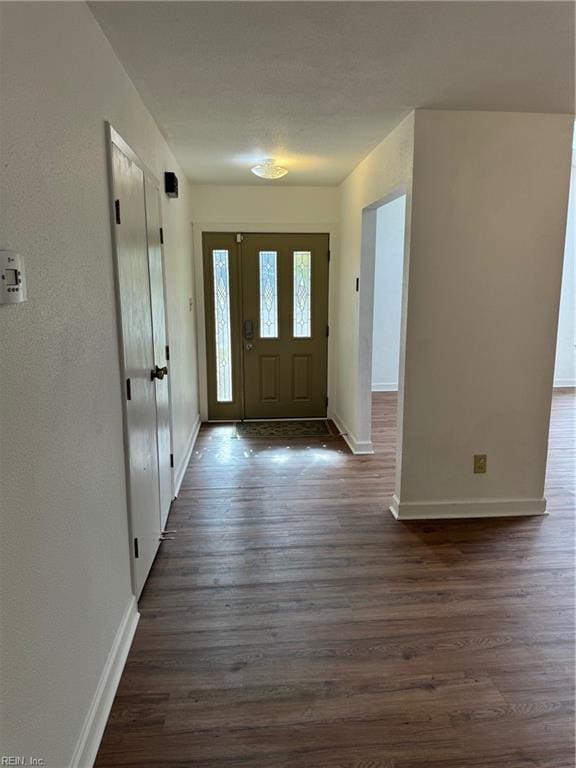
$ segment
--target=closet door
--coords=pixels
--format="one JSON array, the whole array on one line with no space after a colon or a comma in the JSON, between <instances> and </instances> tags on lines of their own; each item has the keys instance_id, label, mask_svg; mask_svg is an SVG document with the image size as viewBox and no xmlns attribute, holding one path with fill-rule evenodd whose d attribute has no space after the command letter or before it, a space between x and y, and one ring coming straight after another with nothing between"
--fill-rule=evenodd
<instances>
[{"instance_id":1,"label":"closet door","mask_svg":"<svg viewBox=\"0 0 576 768\"><path fill-rule=\"evenodd\" d=\"M113 193L114 201L117 287L119 304L125 392L125 441L126 445L131 537L131 556L134 591L139 598L159 545L161 529L155 380L152 376L155 367L145 203L145 181L142 169L113 142L111 148Z\"/></svg>"},{"instance_id":2,"label":"closet door","mask_svg":"<svg viewBox=\"0 0 576 768\"><path fill-rule=\"evenodd\" d=\"M154 385L155 389L157 437L159 472L160 524L164 530L173 497L171 459L171 432L168 347L166 323L164 285L164 278L159 191L147 177L145 183L148 252L155 375Z\"/></svg>"}]
</instances>

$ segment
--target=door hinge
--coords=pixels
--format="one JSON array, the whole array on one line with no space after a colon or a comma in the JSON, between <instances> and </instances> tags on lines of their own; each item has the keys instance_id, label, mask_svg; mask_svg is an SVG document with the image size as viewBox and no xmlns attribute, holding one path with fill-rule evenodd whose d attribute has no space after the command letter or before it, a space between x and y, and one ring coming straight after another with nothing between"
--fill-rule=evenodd
<instances>
[{"instance_id":1,"label":"door hinge","mask_svg":"<svg viewBox=\"0 0 576 768\"><path fill-rule=\"evenodd\" d=\"M329 249L327 253L327 258L328 262L330 262L331 256L331 252Z\"/></svg>"},{"instance_id":2,"label":"door hinge","mask_svg":"<svg viewBox=\"0 0 576 768\"><path fill-rule=\"evenodd\" d=\"M159 228L160 244L164 244L164 240L163 229L162 227Z\"/></svg>"},{"instance_id":3,"label":"door hinge","mask_svg":"<svg viewBox=\"0 0 576 768\"><path fill-rule=\"evenodd\" d=\"M134 538L134 556L137 560L139 557L139 551L138 538Z\"/></svg>"},{"instance_id":4,"label":"door hinge","mask_svg":"<svg viewBox=\"0 0 576 768\"><path fill-rule=\"evenodd\" d=\"M126 382L126 398L127 400L131 400L131 379L127 377Z\"/></svg>"},{"instance_id":5,"label":"door hinge","mask_svg":"<svg viewBox=\"0 0 576 768\"><path fill-rule=\"evenodd\" d=\"M326 396L325 400L325 404L327 408L328 406L329 399L328 396Z\"/></svg>"},{"instance_id":6,"label":"door hinge","mask_svg":"<svg viewBox=\"0 0 576 768\"><path fill-rule=\"evenodd\" d=\"M237 243L241 243L243 240L243 234L241 233L237 233L236 236L236 241Z\"/></svg>"},{"instance_id":7,"label":"door hinge","mask_svg":"<svg viewBox=\"0 0 576 768\"><path fill-rule=\"evenodd\" d=\"M174 454L171 453L170 456L170 467L173 468L174 466Z\"/></svg>"},{"instance_id":8,"label":"door hinge","mask_svg":"<svg viewBox=\"0 0 576 768\"><path fill-rule=\"evenodd\" d=\"M115 220L116 224L120 224L121 222L120 209L120 200L116 199L114 204L115 206Z\"/></svg>"},{"instance_id":9,"label":"door hinge","mask_svg":"<svg viewBox=\"0 0 576 768\"><path fill-rule=\"evenodd\" d=\"M359 277L357 277L355 283L355 288L356 292L359 292Z\"/></svg>"},{"instance_id":10,"label":"door hinge","mask_svg":"<svg viewBox=\"0 0 576 768\"><path fill-rule=\"evenodd\" d=\"M329 337L329 325L327 325L326 328L326 337Z\"/></svg>"},{"instance_id":11,"label":"door hinge","mask_svg":"<svg viewBox=\"0 0 576 768\"><path fill-rule=\"evenodd\" d=\"M166 361L169 361L170 359L170 350L169 345L166 345L165 348L165 353Z\"/></svg>"}]
</instances>

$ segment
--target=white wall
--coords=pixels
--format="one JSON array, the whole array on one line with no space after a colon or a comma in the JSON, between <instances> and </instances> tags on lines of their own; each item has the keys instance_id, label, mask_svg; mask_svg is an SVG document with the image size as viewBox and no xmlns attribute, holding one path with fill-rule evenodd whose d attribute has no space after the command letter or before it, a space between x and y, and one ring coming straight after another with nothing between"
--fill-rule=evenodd
<instances>
[{"instance_id":1,"label":"white wall","mask_svg":"<svg viewBox=\"0 0 576 768\"><path fill-rule=\"evenodd\" d=\"M334 324L334 398L331 410L332 416L347 434L347 439L356 451L371 452L371 377L374 271L373 244L362 230L369 209L386 200L406 193L406 221L410 220L413 147L414 113L412 113L367 156L340 186L340 249L335 282L337 313ZM409 249L410 233L408 225L405 234L405 252ZM356 280L360 276L360 291L356 293ZM400 368L400 392L402 389L402 369Z\"/></svg>"},{"instance_id":2,"label":"white wall","mask_svg":"<svg viewBox=\"0 0 576 768\"><path fill-rule=\"evenodd\" d=\"M231 186L208 186L197 185L191 187L191 210L193 221L208 224L234 223L257 224L324 224L337 222L339 193L337 187L273 187L267 184L263 185Z\"/></svg>"},{"instance_id":3,"label":"white wall","mask_svg":"<svg viewBox=\"0 0 576 768\"><path fill-rule=\"evenodd\" d=\"M542 511L557 318L564 243L572 132L572 116L554 115L434 111L418 111L415 122L415 144L404 390L400 499L400 514L498 514ZM487 453L488 473L473 475L473 454Z\"/></svg>"},{"instance_id":4,"label":"white wall","mask_svg":"<svg viewBox=\"0 0 576 768\"><path fill-rule=\"evenodd\" d=\"M193 291L187 184L163 138L84 3L9 3L1 5L0 79L0 246L20 250L26 260L30 299L24 305L0 307L1 388L0 411L2 443L1 472L0 742L2 755L37 755L53 768L68 766L120 623L131 607L121 403L103 120L108 119L157 175L168 169L178 172L183 196L178 200L163 200L172 359L176 454L182 451L197 414L194 320L187 303Z\"/></svg>"},{"instance_id":5,"label":"white wall","mask_svg":"<svg viewBox=\"0 0 576 768\"><path fill-rule=\"evenodd\" d=\"M554 383L557 387L576 386L576 244L575 240L576 226L576 151L573 150L569 201L564 258L557 341Z\"/></svg>"},{"instance_id":6,"label":"white wall","mask_svg":"<svg viewBox=\"0 0 576 768\"><path fill-rule=\"evenodd\" d=\"M333 264L337 263L339 247L338 237L339 191L337 187L278 187L252 185L248 186L191 186L191 203L190 208L194 229L194 247L197 281L197 312L200 379L200 398L202 418L207 419L206 351L202 267L202 233L208 231L261 232L313 232L328 233L330 237L331 256L329 322L334 315L335 271ZM329 399L333 398L333 338L331 333L328 351L328 391Z\"/></svg>"},{"instance_id":7,"label":"white wall","mask_svg":"<svg viewBox=\"0 0 576 768\"><path fill-rule=\"evenodd\" d=\"M404 260L404 246L406 203L406 196L403 195L376 209L376 235L374 293L374 312L372 358L372 391L397 391L398 385L402 296L402 284Z\"/></svg>"}]
</instances>

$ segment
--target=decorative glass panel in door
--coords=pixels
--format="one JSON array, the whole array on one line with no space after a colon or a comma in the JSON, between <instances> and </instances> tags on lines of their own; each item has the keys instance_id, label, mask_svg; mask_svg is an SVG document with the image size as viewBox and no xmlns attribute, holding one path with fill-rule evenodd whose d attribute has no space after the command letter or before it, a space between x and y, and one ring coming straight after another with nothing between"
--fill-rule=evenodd
<instances>
[{"instance_id":1,"label":"decorative glass panel in door","mask_svg":"<svg viewBox=\"0 0 576 768\"><path fill-rule=\"evenodd\" d=\"M231 340L230 291L228 250L216 250L212 251L213 263L213 272L215 327L215 346L216 366L217 402L232 402L232 363Z\"/></svg>"},{"instance_id":2,"label":"decorative glass panel in door","mask_svg":"<svg viewBox=\"0 0 576 768\"><path fill-rule=\"evenodd\" d=\"M276 338L278 334L277 257L276 251L260 251L259 258L260 310L260 338Z\"/></svg>"},{"instance_id":3,"label":"decorative glass panel in door","mask_svg":"<svg viewBox=\"0 0 576 768\"><path fill-rule=\"evenodd\" d=\"M295 251L293 254L293 333L295 338L309 338L311 334L311 251Z\"/></svg>"}]
</instances>

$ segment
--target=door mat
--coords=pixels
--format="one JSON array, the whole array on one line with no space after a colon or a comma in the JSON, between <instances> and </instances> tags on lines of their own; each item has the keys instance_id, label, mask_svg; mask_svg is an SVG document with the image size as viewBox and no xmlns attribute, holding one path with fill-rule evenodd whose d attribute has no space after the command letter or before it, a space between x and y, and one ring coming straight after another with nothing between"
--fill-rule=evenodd
<instances>
[{"instance_id":1,"label":"door mat","mask_svg":"<svg viewBox=\"0 0 576 768\"><path fill-rule=\"evenodd\" d=\"M294 437L307 437L333 435L327 420L299 420L297 421L264 421L236 422L236 433L233 437L264 437L268 438L277 437L283 438Z\"/></svg>"}]
</instances>

